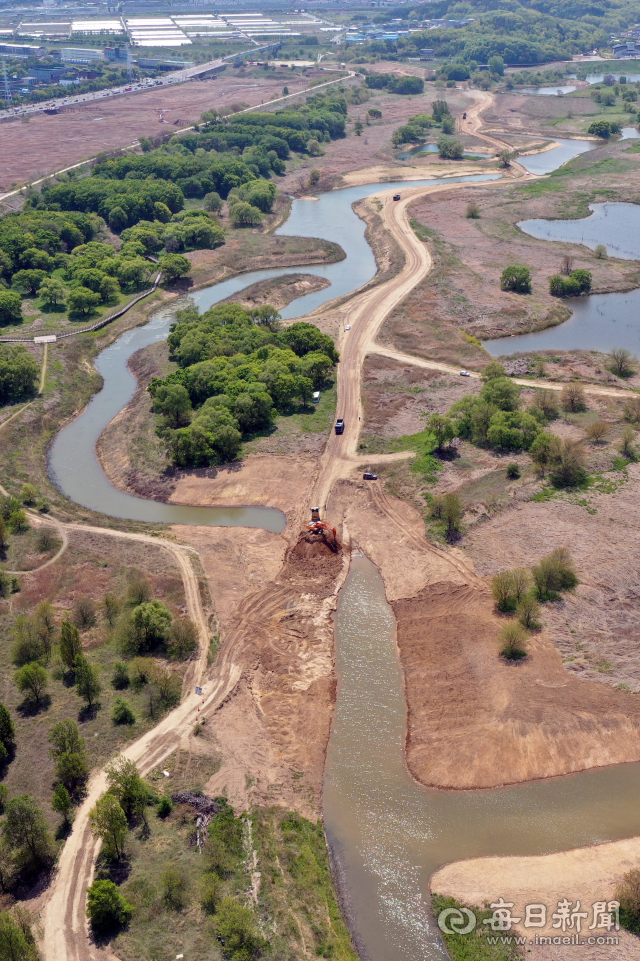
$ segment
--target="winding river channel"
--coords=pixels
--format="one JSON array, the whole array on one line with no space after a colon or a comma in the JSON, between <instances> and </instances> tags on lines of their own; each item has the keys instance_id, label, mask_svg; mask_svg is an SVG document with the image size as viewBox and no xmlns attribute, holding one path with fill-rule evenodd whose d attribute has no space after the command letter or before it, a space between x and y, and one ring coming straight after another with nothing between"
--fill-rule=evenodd
<instances>
[{"instance_id":1,"label":"winding river channel","mask_svg":"<svg viewBox=\"0 0 640 961\"><path fill-rule=\"evenodd\" d=\"M325 827L351 929L362 957L374 961L436 961L446 956L430 912L429 877L438 866L451 861L481 855L536 854L640 834L640 764L631 764L491 791L451 792L423 789L409 776L404 759L406 711L402 673L397 653L394 618L378 571L363 555L356 553L338 604L335 622L338 694L327 759L324 793ZM259 526L275 532L284 529L284 515L265 508L198 508L160 503L124 494L108 482L93 451L97 439L111 419L128 403L136 387L126 363L138 349L167 337L174 311L164 307L143 327L127 332L99 355L96 365L105 383L82 415L58 434L50 453L50 470L55 483L68 498L97 511L132 520L170 523ZM328 279L332 286L301 298L282 312L285 317L301 316L328 300L354 291L374 276L376 263L364 236L365 226L350 208L353 201L382 190L401 189L406 184L372 184L294 202L290 217L281 233L319 237L339 243L347 253L345 261L304 270ZM193 295L202 310L255 282L293 272L291 268L245 274ZM486 176L453 179L475 181L495 178Z\"/></svg>"}]
</instances>

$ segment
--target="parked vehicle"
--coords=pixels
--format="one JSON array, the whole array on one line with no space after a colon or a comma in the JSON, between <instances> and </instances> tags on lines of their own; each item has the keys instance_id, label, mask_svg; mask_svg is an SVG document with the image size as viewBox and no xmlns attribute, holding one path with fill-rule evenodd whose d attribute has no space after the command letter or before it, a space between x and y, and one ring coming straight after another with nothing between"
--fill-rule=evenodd
<instances>
[{"instance_id":1,"label":"parked vehicle","mask_svg":"<svg viewBox=\"0 0 640 961\"><path fill-rule=\"evenodd\" d=\"M463 114L463 119L465 120L467 119L467 115L465 111Z\"/></svg>"},{"instance_id":2,"label":"parked vehicle","mask_svg":"<svg viewBox=\"0 0 640 961\"><path fill-rule=\"evenodd\" d=\"M363 479L366 480L376 480L378 479L378 475L372 472L364 472L363 475Z\"/></svg>"},{"instance_id":3,"label":"parked vehicle","mask_svg":"<svg viewBox=\"0 0 640 961\"><path fill-rule=\"evenodd\" d=\"M344 419L340 418L341 419L337 419L335 426L335 433L339 435L339 434L343 434L345 425Z\"/></svg>"},{"instance_id":4,"label":"parked vehicle","mask_svg":"<svg viewBox=\"0 0 640 961\"><path fill-rule=\"evenodd\" d=\"M459 372L460 376L466 377L470 377L470 372L466 370L462 370Z\"/></svg>"}]
</instances>

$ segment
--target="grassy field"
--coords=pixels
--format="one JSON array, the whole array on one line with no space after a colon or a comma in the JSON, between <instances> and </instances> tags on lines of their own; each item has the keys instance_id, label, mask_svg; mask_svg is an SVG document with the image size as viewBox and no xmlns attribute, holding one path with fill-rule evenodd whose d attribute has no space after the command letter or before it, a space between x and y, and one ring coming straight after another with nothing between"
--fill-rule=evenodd
<instances>
[{"instance_id":1,"label":"grassy field","mask_svg":"<svg viewBox=\"0 0 640 961\"><path fill-rule=\"evenodd\" d=\"M102 764L121 747L155 725L164 709L156 696L150 713L149 688L115 690L111 682L115 662L128 660L118 649L113 630L106 620L100 604L106 592L111 592L124 601L133 572L144 570L152 597L162 601L176 617L185 611L182 581L171 557L164 551L133 543L114 543L111 537L78 533L71 534L70 546L58 562L42 571L20 576L22 591L0 601L0 700L10 711L16 727L16 756L0 775L11 796L27 792L34 796L54 827L60 819L49 806L54 782L54 763L49 754L49 732L56 722L66 718L77 720L86 745L90 767ZM13 680L16 668L12 660L13 632L17 617L32 614L38 602L48 601L52 604L57 629L64 617L72 617L74 605L78 598L90 598L97 607L96 625L81 631L83 652L98 671L102 690L95 710L86 710L85 703L77 694L71 675L63 669L54 642L52 658L47 666L49 676L48 697L39 711L35 710L18 691ZM119 697L130 703L136 723L116 725L112 719L113 702ZM22 541L32 538L31 532L11 537L8 554L18 556ZM182 678L183 665L175 665L177 678Z\"/></svg>"},{"instance_id":2,"label":"grassy field","mask_svg":"<svg viewBox=\"0 0 640 961\"><path fill-rule=\"evenodd\" d=\"M219 924L230 899L244 910L248 930L254 931L257 949L245 957L290 961L304 957L329 957L341 961L357 961L335 897L322 827L290 812L274 808L256 808L236 818L227 807L212 820L209 839L200 855L193 843L194 809L178 804L164 820L150 809L148 830L135 829L130 836L123 893L135 908L129 927L115 938L111 945L122 961L173 961L177 954L208 961L232 957L231 950L218 941ZM182 881L177 898L167 898L165 873L169 865ZM177 779L172 771L172 793L189 785L194 780L185 775ZM158 782L152 780L152 791L159 792Z\"/></svg>"}]
</instances>

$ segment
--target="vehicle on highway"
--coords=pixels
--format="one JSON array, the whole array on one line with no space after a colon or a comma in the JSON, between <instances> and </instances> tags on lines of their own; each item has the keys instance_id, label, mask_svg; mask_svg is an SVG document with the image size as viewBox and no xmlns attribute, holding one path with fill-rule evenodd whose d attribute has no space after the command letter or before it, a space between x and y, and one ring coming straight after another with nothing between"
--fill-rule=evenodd
<instances>
[{"instance_id":1,"label":"vehicle on highway","mask_svg":"<svg viewBox=\"0 0 640 961\"><path fill-rule=\"evenodd\" d=\"M345 424L344 419L340 418L336 420L335 429L335 433L338 435L344 433Z\"/></svg>"},{"instance_id":2,"label":"vehicle on highway","mask_svg":"<svg viewBox=\"0 0 640 961\"><path fill-rule=\"evenodd\" d=\"M345 331L347 331L351 330L351 326L350 324L345 326Z\"/></svg>"},{"instance_id":3,"label":"vehicle on highway","mask_svg":"<svg viewBox=\"0 0 640 961\"><path fill-rule=\"evenodd\" d=\"M394 202L395 201L399 201L401 199L401 195L400 194L395 194L393 197Z\"/></svg>"},{"instance_id":4,"label":"vehicle on highway","mask_svg":"<svg viewBox=\"0 0 640 961\"><path fill-rule=\"evenodd\" d=\"M459 372L460 376L466 377L470 377L471 376L469 371L465 370L462 370Z\"/></svg>"},{"instance_id":5,"label":"vehicle on highway","mask_svg":"<svg viewBox=\"0 0 640 961\"><path fill-rule=\"evenodd\" d=\"M372 472L364 472L363 475L363 479L366 480L376 480L378 479L378 475Z\"/></svg>"}]
</instances>

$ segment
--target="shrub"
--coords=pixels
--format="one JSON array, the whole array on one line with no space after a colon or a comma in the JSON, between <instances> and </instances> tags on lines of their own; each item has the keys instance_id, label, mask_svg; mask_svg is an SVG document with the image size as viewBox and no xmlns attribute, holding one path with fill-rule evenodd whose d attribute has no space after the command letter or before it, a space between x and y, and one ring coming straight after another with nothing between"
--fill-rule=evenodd
<instances>
[{"instance_id":1,"label":"shrub","mask_svg":"<svg viewBox=\"0 0 640 961\"><path fill-rule=\"evenodd\" d=\"M120 698L116 698L112 707L112 719L114 724L119 725L126 724L130 725L135 723L135 716L129 704L126 700Z\"/></svg>"},{"instance_id":2,"label":"shrub","mask_svg":"<svg viewBox=\"0 0 640 961\"><path fill-rule=\"evenodd\" d=\"M577 296L590 292L592 279L590 271L582 269L571 272L568 276L564 277L560 274L553 275L549 281L549 290L551 295L559 298Z\"/></svg>"},{"instance_id":3,"label":"shrub","mask_svg":"<svg viewBox=\"0 0 640 961\"><path fill-rule=\"evenodd\" d=\"M601 419L588 425L585 431L586 437L593 443L601 443L609 429L608 423Z\"/></svg>"},{"instance_id":4,"label":"shrub","mask_svg":"<svg viewBox=\"0 0 640 961\"><path fill-rule=\"evenodd\" d=\"M36 548L39 553L48 553L54 549L58 543L55 530L50 527L43 527L38 530L36 538Z\"/></svg>"},{"instance_id":5,"label":"shrub","mask_svg":"<svg viewBox=\"0 0 640 961\"><path fill-rule=\"evenodd\" d=\"M546 389L536 390L532 402L532 406L538 407L542 412L547 420L551 420L557 418L559 411L558 403L556 395L554 391Z\"/></svg>"},{"instance_id":6,"label":"shrub","mask_svg":"<svg viewBox=\"0 0 640 961\"><path fill-rule=\"evenodd\" d=\"M569 383L564 386L561 393L561 404L564 410L570 412L580 412L587 409L586 399L584 390L582 386L576 383Z\"/></svg>"},{"instance_id":7,"label":"shrub","mask_svg":"<svg viewBox=\"0 0 640 961\"><path fill-rule=\"evenodd\" d=\"M529 268L522 266L512 265L505 268L502 272L500 286L503 291L510 291L523 294L527 294L531 293L531 280Z\"/></svg>"},{"instance_id":8,"label":"shrub","mask_svg":"<svg viewBox=\"0 0 640 961\"><path fill-rule=\"evenodd\" d=\"M133 908L121 894L116 884L108 880L96 880L87 891L87 913L94 931L101 933L108 932L126 925L132 913Z\"/></svg>"},{"instance_id":9,"label":"shrub","mask_svg":"<svg viewBox=\"0 0 640 961\"><path fill-rule=\"evenodd\" d=\"M36 486L26 483L28 484L23 485L20 491L20 499L23 504L30 506L34 504L38 497L38 492Z\"/></svg>"},{"instance_id":10,"label":"shrub","mask_svg":"<svg viewBox=\"0 0 640 961\"><path fill-rule=\"evenodd\" d=\"M604 244L599 244L595 247L594 254L597 259L608 259L608 254L607 248Z\"/></svg>"},{"instance_id":11,"label":"shrub","mask_svg":"<svg viewBox=\"0 0 640 961\"><path fill-rule=\"evenodd\" d=\"M522 567L496 573L492 580L492 591L498 609L502 612L510 612L515 610L519 602L530 589L531 581L529 573Z\"/></svg>"},{"instance_id":12,"label":"shrub","mask_svg":"<svg viewBox=\"0 0 640 961\"><path fill-rule=\"evenodd\" d=\"M439 137L438 144L439 156L443 159L461 159L464 151L461 143L454 138L445 136Z\"/></svg>"},{"instance_id":13,"label":"shrub","mask_svg":"<svg viewBox=\"0 0 640 961\"><path fill-rule=\"evenodd\" d=\"M158 817L164 819L171 813L172 809L172 804L169 798L165 796L161 798L158 804L157 809L157 813Z\"/></svg>"},{"instance_id":14,"label":"shrub","mask_svg":"<svg viewBox=\"0 0 640 961\"><path fill-rule=\"evenodd\" d=\"M185 877L182 871L174 865L169 864L164 869L161 876L162 895L163 899L168 906L175 910L181 910L184 906L187 886Z\"/></svg>"},{"instance_id":15,"label":"shrub","mask_svg":"<svg viewBox=\"0 0 640 961\"><path fill-rule=\"evenodd\" d=\"M536 630L540 625L539 620L540 606L534 595L530 594L525 594L519 601L516 607L516 614L521 625L528 630Z\"/></svg>"},{"instance_id":16,"label":"shrub","mask_svg":"<svg viewBox=\"0 0 640 961\"><path fill-rule=\"evenodd\" d=\"M113 687L117 690L121 690L128 687L130 682L129 674L127 666L122 662L116 662L114 665L111 681Z\"/></svg>"},{"instance_id":17,"label":"shrub","mask_svg":"<svg viewBox=\"0 0 640 961\"><path fill-rule=\"evenodd\" d=\"M636 423L640 422L640 396L635 396L628 399L625 403L623 410L625 419L632 423Z\"/></svg>"},{"instance_id":18,"label":"shrub","mask_svg":"<svg viewBox=\"0 0 640 961\"><path fill-rule=\"evenodd\" d=\"M466 217L469 219L479 219L481 215L480 208L478 204L474 202L470 202L467 206L466 211Z\"/></svg>"},{"instance_id":19,"label":"shrub","mask_svg":"<svg viewBox=\"0 0 640 961\"><path fill-rule=\"evenodd\" d=\"M588 133L602 138L603 139L608 139L613 134L618 132L620 130L617 123L605 120L596 120L591 123L588 129Z\"/></svg>"},{"instance_id":20,"label":"shrub","mask_svg":"<svg viewBox=\"0 0 640 961\"><path fill-rule=\"evenodd\" d=\"M503 365L497 361L490 361L483 369L480 375L480 379L485 383L500 378L506 378L506 371Z\"/></svg>"},{"instance_id":21,"label":"shrub","mask_svg":"<svg viewBox=\"0 0 640 961\"><path fill-rule=\"evenodd\" d=\"M520 387L508 378L499 376L489 380L483 385L480 395L488 404L492 405L500 411L509 412L517 411L520 405Z\"/></svg>"},{"instance_id":22,"label":"shrub","mask_svg":"<svg viewBox=\"0 0 640 961\"><path fill-rule=\"evenodd\" d=\"M79 597L74 601L72 619L76 627L82 630L88 629L94 626L96 622L96 612L95 605L91 598L87 597Z\"/></svg>"},{"instance_id":23,"label":"shrub","mask_svg":"<svg viewBox=\"0 0 640 961\"><path fill-rule=\"evenodd\" d=\"M173 621L166 644L168 656L173 660L183 661L189 659L197 649L198 635L198 631L196 626L189 618L180 618Z\"/></svg>"},{"instance_id":24,"label":"shrub","mask_svg":"<svg viewBox=\"0 0 640 961\"><path fill-rule=\"evenodd\" d=\"M578 584L578 579L576 574L573 560L569 551L566 547L560 547L555 549L549 554L542 558L540 562L532 568L532 573L538 598L543 602L556 599L561 591L570 590Z\"/></svg>"},{"instance_id":25,"label":"shrub","mask_svg":"<svg viewBox=\"0 0 640 961\"><path fill-rule=\"evenodd\" d=\"M622 454L630 460L637 460L637 453L633 445L637 433L631 427L627 425L624 429L621 436L621 445L620 449Z\"/></svg>"},{"instance_id":26,"label":"shrub","mask_svg":"<svg viewBox=\"0 0 640 961\"><path fill-rule=\"evenodd\" d=\"M620 919L622 926L635 933L640 932L640 870L635 868L624 874L616 889L615 896L620 904Z\"/></svg>"},{"instance_id":27,"label":"shrub","mask_svg":"<svg viewBox=\"0 0 640 961\"><path fill-rule=\"evenodd\" d=\"M136 606L146 602L151 598L151 588L149 582L140 571L133 571L129 574L127 593L127 602L133 606Z\"/></svg>"},{"instance_id":28,"label":"shrub","mask_svg":"<svg viewBox=\"0 0 640 961\"><path fill-rule=\"evenodd\" d=\"M517 479L521 477L521 472L520 465L516 462L512 462L508 464L506 471L508 479Z\"/></svg>"},{"instance_id":29,"label":"shrub","mask_svg":"<svg viewBox=\"0 0 640 961\"><path fill-rule=\"evenodd\" d=\"M463 512L462 503L458 495L451 493L433 499L432 506L432 515L440 520L444 523L446 532L448 536L452 536L459 531Z\"/></svg>"},{"instance_id":30,"label":"shrub","mask_svg":"<svg viewBox=\"0 0 640 961\"><path fill-rule=\"evenodd\" d=\"M556 446L551 467L551 480L554 486L560 488L574 487L582 484L586 481L587 475L584 465L584 451L579 443L568 440L564 440Z\"/></svg>"},{"instance_id":31,"label":"shrub","mask_svg":"<svg viewBox=\"0 0 640 961\"><path fill-rule=\"evenodd\" d=\"M255 924L253 913L250 909L231 897L226 897L221 900L214 918L214 927L217 935L222 941L225 947L225 954L232 959L240 961L258 956L265 944Z\"/></svg>"},{"instance_id":32,"label":"shrub","mask_svg":"<svg viewBox=\"0 0 640 961\"><path fill-rule=\"evenodd\" d=\"M203 877L201 882L200 893L200 903L204 912L209 915L213 915L221 899L222 890L222 886L219 879L214 875L208 874Z\"/></svg>"},{"instance_id":33,"label":"shrub","mask_svg":"<svg viewBox=\"0 0 640 961\"><path fill-rule=\"evenodd\" d=\"M107 593L103 599L104 616L110 627L114 627L120 610L120 603L117 597L112 593Z\"/></svg>"},{"instance_id":34,"label":"shrub","mask_svg":"<svg viewBox=\"0 0 640 961\"><path fill-rule=\"evenodd\" d=\"M222 208L223 202L219 194L215 191L211 191L204 196L204 209L211 212L219 212Z\"/></svg>"},{"instance_id":35,"label":"shrub","mask_svg":"<svg viewBox=\"0 0 640 961\"><path fill-rule=\"evenodd\" d=\"M502 626L499 636L500 653L505 659L513 661L526 657L526 650L527 632L519 622L510 622Z\"/></svg>"},{"instance_id":36,"label":"shrub","mask_svg":"<svg viewBox=\"0 0 640 961\"><path fill-rule=\"evenodd\" d=\"M624 348L613 348L609 354L610 362L609 368L613 373L622 378L629 378L634 374L636 369L633 362L634 359L630 351Z\"/></svg>"}]
</instances>

